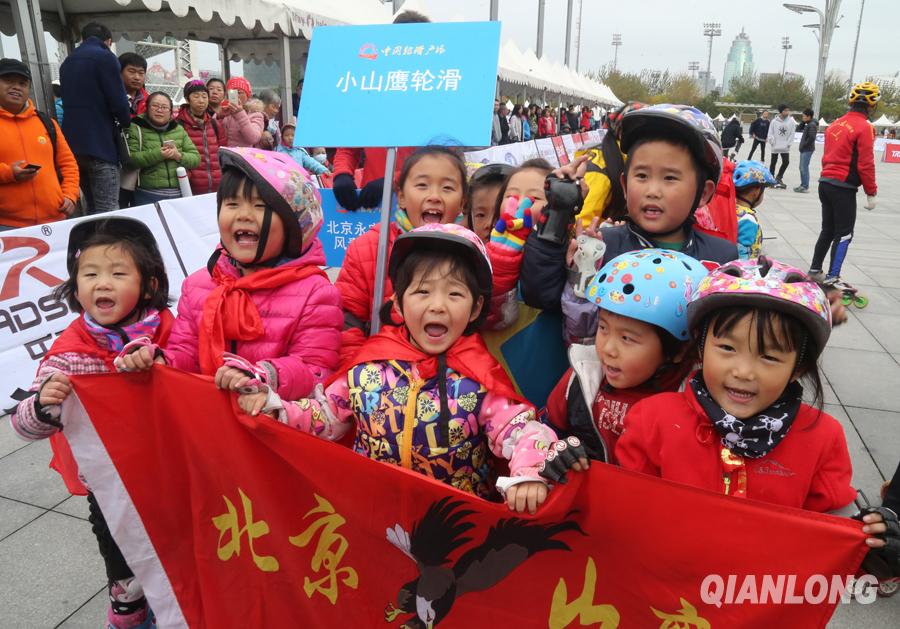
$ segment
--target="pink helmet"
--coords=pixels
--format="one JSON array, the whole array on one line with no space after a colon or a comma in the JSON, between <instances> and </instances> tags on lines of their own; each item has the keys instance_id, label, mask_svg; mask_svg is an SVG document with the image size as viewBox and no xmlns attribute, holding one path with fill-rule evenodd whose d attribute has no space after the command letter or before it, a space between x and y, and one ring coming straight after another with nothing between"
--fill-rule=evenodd
<instances>
[{"instance_id":1,"label":"pink helmet","mask_svg":"<svg viewBox=\"0 0 900 629\"><path fill-rule=\"evenodd\" d=\"M255 184L261 198L283 221L285 232L285 247L283 256L296 259L306 250L316 237L323 223L323 216L320 193L313 184L308 173L286 154L247 147L221 147L218 153L219 161L223 170L229 167L239 169ZM260 252L264 247L264 238L260 239Z\"/></svg>"},{"instance_id":2,"label":"pink helmet","mask_svg":"<svg viewBox=\"0 0 900 629\"><path fill-rule=\"evenodd\" d=\"M831 333L831 311L829 302L821 288L798 268L762 256L757 259L735 261L724 264L700 281L688 307L688 325L695 331L711 311L736 305L774 309L793 316L802 322L809 331L816 345L816 352L821 353Z\"/></svg>"},{"instance_id":3,"label":"pink helmet","mask_svg":"<svg viewBox=\"0 0 900 629\"><path fill-rule=\"evenodd\" d=\"M492 269L487 251L481 239L473 232L459 224L451 223L449 224L427 224L399 236L395 241L391 250L388 271L392 284L396 284L398 271L410 253L418 249L426 249L436 251L447 251L465 258L471 262L475 270L481 295L486 301L476 325L480 323L487 314L493 284Z\"/></svg>"}]
</instances>

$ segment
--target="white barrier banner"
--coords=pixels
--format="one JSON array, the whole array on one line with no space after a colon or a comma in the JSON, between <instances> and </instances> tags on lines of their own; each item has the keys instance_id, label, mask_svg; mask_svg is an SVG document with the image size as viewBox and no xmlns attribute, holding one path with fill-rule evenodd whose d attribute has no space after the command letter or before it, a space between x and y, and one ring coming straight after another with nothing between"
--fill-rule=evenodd
<instances>
[{"instance_id":1,"label":"white barrier banner","mask_svg":"<svg viewBox=\"0 0 900 629\"><path fill-rule=\"evenodd\" d=\"M182 270L188 275L198 269L205 267L212 253L220 242L220 238L217 220L216 193L162 201L159 206L180 262Z\"/></svg>"},{"instance_id":2,"label":"white barrier banner","mask_svg":"<svg viewBox=\"0 0 900 629\"><path fill-rule=\"evenodd\" d=\"M561 136L564 148L568 156L570 161L574 159L576 150L576 145L574 139L570 134Z\"/></svg>"},{"instance_id":3,"label":"white barrier banner","mask_svg":"<svg viewBox=\"0 0 900 629\"><path fill-rule=\"evenodd\" d=\"M555 168L559 168L559 161L551 138L542 138L534 141L539 156L546 160Z\"/></svg>"},{"instance_id":4,"label":"white barrier banner","mask_svg":"<svg viewBox=\"0 0 900 629\"><path fill-rule=\"evenodd\" d=\"M36 226L0 232L0 373L4 374L0 398L3 410L15 406L15 400L10 397L18 387L26 391L30 387L39 362L48 351L53 341L77 316L65 303L53 297L53 290L68 277L66 262L69 231L79 222L97 217L91 216ZM172 301L177 301L184 275L176 254L155 206L151 205L117 211L109 214L135 218L145 223L155 235L167 270Z\"/></svg>"}]
</instances>

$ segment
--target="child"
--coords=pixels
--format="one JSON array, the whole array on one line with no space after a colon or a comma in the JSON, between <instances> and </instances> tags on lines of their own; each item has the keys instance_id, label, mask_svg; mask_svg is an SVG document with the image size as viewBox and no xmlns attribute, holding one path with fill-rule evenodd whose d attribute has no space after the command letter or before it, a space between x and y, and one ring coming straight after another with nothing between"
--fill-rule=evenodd
<instances>
[{"instance_id":1,"label":"child","mask_svg":"<svg viewBox=\"0 0 900 629\"><path fill-rule=\"evenodd\" d=\"M269 385L288 400L310 395L314 386L327 378L337 365L341 323L340 296L318 266L326 264L322 246L316 236L323 220L319 197L306 172L285 155L251 148L219 149L223 175L217 195L220 242L205 268L192 274L184 281L176 320L165 353L166 363L182 370L213 376L218 387L235 390L253 377ZM126 357L126 369L146 369L152 365Z\"/></svg>"},{"instance_id":2,"label":"child","mask_svg":"<svg viewBox=\"0 0 900 629\"><path fill-rule=\"evenodd\" d=\"M551 173L553 169L549 162L542 158L535 158L524 161L521 165L511 172L499 192L495 214L498 218L501 213L501 208L505 207L512 196L521 199L532 198L531 212L534 224L539 220L541 211L546 204L546 197L544 183L547 176Z\"/></svg>"},{"instance_id":3,"label":"child","mask_svg":"<svg viewBox=\"0 0 900 629\"><path fill-rule=\"evenodd\" d=\"M152 232L140 221L122 217L96 219L78 223L70 232L67 257L69 277L57 290L56 296L80 314L56 340L40 365L31 389L32 395L19 403L11 419L14 432L27 441L50 437L54 455L50 465L61 474L70 493L88 496L91 522L107 572L110 603L107 618L110 629L148 629L155 625L142 590L114 541L96 499L81 483L75 462L62 431L66 418L60 415L62 402L72 393L68 375L112 372L123 354L133 350L152 363L156 345L165 342L172 324L172 316L168 309L168 282L164 265Z\"/></svg>"},{"instance_id":4,"label":"child","mask_svg":"<svg viewBox=\"0 0 900 629\"><path fill-rule=\"evenodd\" d=\"M328 161L327 150L325 147L314 147L311 153L312 157L318 162L326 167L330 171L333 169L332 164Z\"/></svg>"},{"instance_id":5,"label":"child","mask_svg":"<svg viewBox=\"0 0 900 629\"><path fill-rule=\"evenodd\" d=\"M457 150L443 146L431 145L419 149L405 160L397 181L396 192L397 206L388 236L388 253L399 235L426 224L446 224L455 222L462 209L468 188L465 164ZM346 328L342 336L342 360L351 357L368 335L374 296L375 272L380 226L376 225L348 246L342 268L335 283L342 296ZM386 300L393 292L390 280L386 278L383 293Z\"/></svg>"},{"instance_id":6,"label":"child","mask_svg":"<svg viewBox=\"0 0 900 629\"><path fill-rule=\"evenodd\" d=\"M547 404L548 418L558 434L578 436L590 458L615 464L615 447L623 426L623 419L631 406L646 397L665 391L677 391L691 368L691 361L686 359L688 335L686 311L691 292L707 274L706 268L699 262L681 253L657 249L646 249L623 254L608 262L594 277L586 292L589 301L599 307L599 321L594 345L574 344L568 349L571 367L551 394Z\"/></svg>"},{"instance_id":7,"label":"child","mask_svg":"<svg viewBox=\"0 0 900 629\"><path fill-rule=\"evenodd\" d=\"M276 148L277 152L287 154L299 165L308 171L316 175L323 174L329 170L320 162L309 155L305 148L301 147L295 147L293 143L296 125L292 124L284 124L281 131L282 144Z\"/></svg>"},{"instance_id":8,"label":"child","mask_svg":"<svg viewBox=\"0 0 900 629\"><path fill-rule=\"evenodd\" d=\"M517 397L499 365L492 359L475 331L485 318L492 287L491 268L485 247L475 234L458 225L433 223L397 237L388 267L395 294L382 310L386 328L370 339L324 391L318 386L314 398L285 403L270 391L241 395L238 402L247 413L277 411L279 421L329 440L338 440L355 424L357 431L353 447L356 452L380 461L413 470L484 498L489 495L487 451L509 460L511 478L498 481L510 509L533 512L547 497L547 488L539 470L556 438L552 430L534 419L534 408ZM587 465L576 440L571 444L577 455L571 460L577 470ZM402 316L402 324L393 323L394 310Z\"/></svg>"},{"instance_id":9,"label":"child","mask_svg":"<svg viewBox=\"0 0 900 629\"><path fill-rule=\"evenodd\" d=\"M777 182L770 172L761 162L747 160L739 163L735 169L733 176L736 192L736 207L738 222L738 237L737 242L739 257L745 260L759 257L761 253L762 233L757 216L756 209L762 202L766 187L774 186Z\"/></svg>"},{"instance_id":10,"label":"child","mask_svg":"<svg viewBox=\"0 0 900 629\"><path fill-rule=\"evenodd\" d=\"M482 166L472 174L469 183L469 191L467 204L467 225L469 229L477 234L485 244L490 238L490 234L498 218L496 213L497 203L501 187L513 168L507 164L496 163Z\"/></svg>"},{"instance_id":11,"label":"child","mask_svg":"<svg viewBox=\"0 0 900 629\"><path fill-rule=\"evenodd\" d=\"M831 333L831 309L823 291L799 269L762 257L757 260L737 261L722 266L701 281L688 308L688 325L698 345L702 365L683 392L658 394L635 405L625 418L625 429L617 444L616 453L621 467L732 496L824 513L846 508L854 499L851 462L843 430L838 421L821 410L822 386L817 360ZM866 542L870 549L884 548L886 527L879 512L864 515ZM804 377L812 386L817 409L802 403Z\"/></svg>"},{"instance_id":12,"label":"child","mask_svg":"<svg viewBox=\"0 0 900 629\"><path fill-rule=\"evenodd\" d=\"M604 260L609 260L625 252L653 247L677 250L695 259L723 263L737 259L737 250L733 243L697 231L693 226L693 215L698 207L708 202L713 194L722 171L722 152L717 132L707 116L693 107L663 104L628 111L621 119L621 150L629 155L622 181L629 215L624 225L613 226L601 231L605 247ZM527 304L544 309L577 311L584 301L567 285L566 244L561 245L538 238L536 232L528 240L522 263L522 293ZM567 334L573 338L589 338L595 334L595 319L588 319L589 326L580 330L567 321ZM561 306L561 298L572 303Z\"/></svg>"}]
</instances>

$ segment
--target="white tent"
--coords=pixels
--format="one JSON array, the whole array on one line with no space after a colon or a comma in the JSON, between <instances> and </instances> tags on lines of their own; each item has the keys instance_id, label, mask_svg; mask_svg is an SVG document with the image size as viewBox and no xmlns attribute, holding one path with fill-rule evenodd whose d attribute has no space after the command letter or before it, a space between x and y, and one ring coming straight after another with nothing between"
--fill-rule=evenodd
<instances>
[{"instance_id":1,"label":"white tent","mask_svg":"<svg viewBox=\"0 0 900 629\"><path fill-rule=\"evenodd\" d=\"M830 125L826 122L824 118L820 118L818 122L818 126L820 129L825 128Z\"/></svg>"},{"instance_id":2,"label":"white tent","mask_svg":"<svg viewBox=\"0 0 900 629\"><path fill-rule=\"evenodd\" d=\"M713 120L717 121L718 122L723 122L727 119L722 115L721 111Z\"/></svg>"},{"instance_id":3,"label":"white tent","mask_svg":"<svg viewBox=\"0 0 900 629\"><path fill-rule=\"evenodd\" d=\"M880 118L873 122L873 126L880 128L884 128L896 126L896 123L887 118L886 114L882 114Z\"/></svg>"}]
</instances>

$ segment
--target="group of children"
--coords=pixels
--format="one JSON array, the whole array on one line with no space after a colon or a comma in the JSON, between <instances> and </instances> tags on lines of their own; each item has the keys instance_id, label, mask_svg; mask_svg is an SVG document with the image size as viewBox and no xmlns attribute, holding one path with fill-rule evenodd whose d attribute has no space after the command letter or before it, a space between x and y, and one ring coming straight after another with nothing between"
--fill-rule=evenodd
<instances>
[{"instance_id":1,"label":"group of children","mask_svg":"<svg viewBox=\"0 0 900 629\"><path fill-rule=\"evenodd\" d=\"M410 469L489 500L499 491L512 511L533 513L568 472L585 470L592 459L726 494L822 512L839 510L853 501L850 458L840 424L821 410L821 382L816 362L831 331L831 308L822 290L801 271L763 257L740 261L734 244L695 231L691 216L712 194L721 172L722 150L708 117L691 107L658 105L629 112L622 120L622 148L629 153L623 181L629 215L624 224L593 231L606 246L595 262L598 270L579 296L572 289L566 257L569 247L540 238L550 164L535 159L517 168L486 166L469 179L460 153L447 147L424 147L405 160L396 183L397 212L389 229L389 262L378 334L370 334L378 226L353 242L334 286L320 269L325 259L317 233L323 223L319 195L306 172L284 154L253 149L220 149L223 178L216 197L221 241L206 267L186 278L174 319L167 309L167 280L159 251L147 227L126 218L101 218L76 225L69 242L69 278L59 291L81 315L57 340L12 419L16 432L28 440L53 436L56 468L66 471L69 490L80 490L77 470L66 451L60 405L71 392L68 375L149 369L156 363L210 376L218 387L234 392L241 408L328 440L340 440L354 431L351 449L374 460ZM528 308L582 313L576 343L567 343L561 327L543 341L569 353L570 367L547 400L528 400L488 349L481 334L509 326ZM110 596L109 627L150 627L154 620L141 590L105 525L101 508L88 490L93 525L107 566ZM883 548L891 514L883 509L861 515L872 553ZM814 407L803 403L801 379L811 383ZM507 462L508 476L497 476L496 459Z\"/></svg>"}]
</instances>

